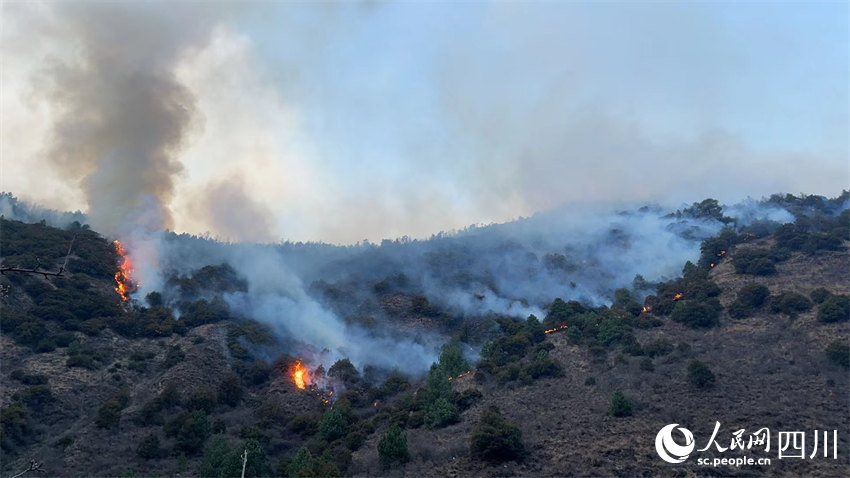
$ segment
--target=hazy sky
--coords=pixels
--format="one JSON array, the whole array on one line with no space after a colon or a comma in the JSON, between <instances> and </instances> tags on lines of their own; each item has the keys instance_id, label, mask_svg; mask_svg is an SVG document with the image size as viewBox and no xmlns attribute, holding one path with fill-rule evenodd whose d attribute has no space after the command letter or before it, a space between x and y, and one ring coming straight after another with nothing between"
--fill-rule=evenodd
<instances>
[{"instance_id":1,"label":"hazy sky","mask_svg":"<svg viewBox=\"0 0 850 478\"><path fill-rule=\"evenodd\" d=\"M781 191L834 195L850 185L848 154L848 69L850 54L848 3L623 3L579 2L278 3L28 4L7 2L2 5L1 189L49 207L87 210L108 230L117 221L138 221L137 210L158 212L165 227L241 240L307 239L343 242L407 235L422 236L475 223L505 221L560 205L602 201L694 201L710 196L729 201Z\"/></svg>"}]
</instances>

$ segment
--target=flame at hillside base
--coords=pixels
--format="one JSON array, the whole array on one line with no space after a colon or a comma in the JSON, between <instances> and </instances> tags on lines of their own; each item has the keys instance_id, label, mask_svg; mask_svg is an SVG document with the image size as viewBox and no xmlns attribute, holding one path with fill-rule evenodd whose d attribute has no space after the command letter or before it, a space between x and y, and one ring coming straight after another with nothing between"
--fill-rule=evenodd
<instances>
[{"instance_id":1,"label":"flame at hillside base","mask_svg":"<svg viewBox=\"0 0 850 478\"><path fill-rule=\"evenodd\" d=\"M123 302L129 301L130 295L138 289L138 284L132 279L133 269L133 263L120 241L116 240L114 242L117 254L123 259L114 277L116 284L115 291L120 295Z\"/></svg>"},{"instance_id":2,"label":"flame at hillside base","mask_svg":"<svg viewBox=\"0 0 850 478\"><path fill-rule=\"evenodd\" d=\"M309 372L300 361L296 361L293 367L291 376L293 381L297 388L304 390L311 382Z\"/></svg>"}]
</instances>

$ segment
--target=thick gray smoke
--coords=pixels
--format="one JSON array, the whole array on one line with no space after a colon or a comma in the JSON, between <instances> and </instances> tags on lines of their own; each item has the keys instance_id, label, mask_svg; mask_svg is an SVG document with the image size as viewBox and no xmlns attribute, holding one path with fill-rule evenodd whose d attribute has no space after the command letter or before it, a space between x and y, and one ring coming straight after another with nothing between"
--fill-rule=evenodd
<instances>
[{"instance_id":1,"label":"thick gray smoke","mask_svg":"<svg viewBox=\"0 0 850 478\"><path fill-rule=\"evenodd\" d=\"M178 5L166 15L153 11L155 5L98 2L89 4L72 3L56 5L56 14L62 18L61 27L63 36L78 41L74 46L79 56L72 61L54 60L40 72L37 83L41 93L58 113L53 129L52 141L46 154L65 175L78 181L87 201L89 217L94 227L104 232L127 234L129 229L161 230L173 226L168 205L174 193L174 176L182 169L176 155L185 142L195 117L193 96L175 79L174 67L186 49L204 43L214 23L195 10L191 16L185 14Z\"/></svg>"},{"instance_id":2,"label":"thick gray smoke","mask_svg":"<svg viewBox=\"0 0 850 478\"><path fill-rule=\"evenodd\" d=\"M412 297L423 297L441 313L472 321L495 314L525 319L529 314L545 317L545 307L556 297L596 306L610 304L616 288L631 288L639 297L654 292L654 282L676 278L687 260L697 262L701 241L716 234L725 224L714 218L693 216L657 206L615 208L609 205L579 209L558 209L513 222L436 235L428 240L388 240L379 245L367 243L343 247L320 244L224 244L208 239L169 234L161 243L162 270L186 276L207 264L229 263L248 283L247 291L227 294L225 299L233 312L268 324L295 347L292 351L326 365L345 356L360 367L370 364L412 373L425 371L435 358L440 344L450 339L452 329L412 338L401 322L422 320L430 312L396 307ZM794 220L787 211L751 200L725 209L743 225L758 219L782 222ZM366 316L373 318L377 326L368 328L358 325L357 319Z\"/></svg>"}]
</instances>

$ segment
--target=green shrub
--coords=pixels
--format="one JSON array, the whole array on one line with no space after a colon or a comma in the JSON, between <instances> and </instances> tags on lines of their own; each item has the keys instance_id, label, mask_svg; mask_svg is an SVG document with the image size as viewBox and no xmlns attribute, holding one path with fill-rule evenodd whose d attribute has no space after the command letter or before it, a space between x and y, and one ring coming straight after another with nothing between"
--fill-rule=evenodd
<instances>
[{"instance_id":1,"label":"green shrub","mask_svg":"<svg viewBox=\"0 0 850 478\"><path fill-rule=\"evenodd\" d=\"M176 438L176 450L190 454L194 454L200 452L210 434L210 426L206 414L201 410L185 411L179 415L165 426L166 435L171 436Z\"/></svg>"},{"instance_id":2,"label":"green shrub","mask_svg":"<svg viewBox=\"0 0 850 478\"><path fill-rule=\"evenodd\" d=\"M335 407L325 412L321 420L318 425L318 433L321 438L329 442L345 436L348 431L348 419L345 413L339 407Z\"/></svg>"},{"instance_id":3,"label":"green shrub","mask_svg":"<svg viewBox=\"0 0 850 478\"><path fill-rule=\"evenodd\" d=\"M136 450L137 456L145 460L160 458L165 456L165 450L162 449L160 445L160 440L156 434L150 434L143 438Z\"/></svg>"},{"instance_id":4,"label":"green shrub","mask_svg":"<svg viewBox=\"0 0 850 478\"><path fill-rule=\"evenodd\" d=\"M454 404L458 407L459 411L464 411L468 409L473 405L483 399L483 394L479 389L475 388L469 388L458 394Z\"/></svg>"},{"instance_id":5,"label":"green shrub","mask_svg":"<svg viewBox=\"0 0 850 478\"><path fill-rule=\"evenodd\" d=\"M632 404L621 391L617 391L613 394L610 409L611 416L619 417L632 416Z\"/></svg>"},{"instance_id":6,"label":"green shrub","mask_svg":"<svg viewBox=\"0 0 850 478\"><path fill-rule=\"evenodd\" d=\"M733 264L738 274L760 275L758 276L772 275L776 273L776 263L786 260L790 255L785 252L778 250L752 249L738 250L733 259Z\"/></svg>"},{"instance_id":7,"label":"green shrub","mask_svg":"<svg viewBox=\"0 0 850 478\"><path fill-rule=\"evenodd\" d=\"M118 425L121 416L121 412L129 405L130 399L128 391L122 389L108 400L99 408L97 417L95 421L96 425L101 428L113 428Z\"/></svg>"},{"instance_id":8,"label":"green shrub","mask_svg":"<svg viewBox=\"0 0 850 478\"><path fill-rule=\"evenodd\" d=\"M327 376L341 381L347 388L354 388L360 382L360 374L350 361L348 358L336 361L328 370Z\"/></svg>"},{"instance_id":9,"label":"green shrub","mask_svg":"<svg viewBox=\"0 0 850 478\"><path fill-rule=\"evenodd\" d=\"M644 357L639 363L639 366L641 370L652 372L656 369L655 368L652 359L648 357Z\"/></svg>"},{"instance_id":10,"label":"green shrub","mask_svg":"<svg viewBox=\"0 0 850 478\"><path fill-rule=\"evenodd\" d=\"M664 339L657 339L643 346L644 352L651 358L666 355L672 352L674 348L673 344L668 341Z\"/></svg>"},{"instance_id":11,"label":"green shrub","mask_svg":"<svg viewBox=\"0 0 850 478\"><path fill-rule=\"evenodd\" d=\"M425 423L428 428L434 429L443 427L458 422L460 417L456 406L445 398L440 397L427 406L425 412Z\"/></svg>"},{"instance_id":12,"label":"green shrub","mask_svg":"<svg viewBox=\"0 0 850 478\"><path fill-rule=\"evenodd\" d=\"M850 296L844 295L833 295L824 301L818 308L817 317L819 321L827 323L840 322L850 320Z\"/></svg>"},{"instance_id":13,"label":"green shrub","mask_svg":"<svg viewBox=\"0 0 850 478\"><path fill-rule=\"evenodd\" d=\"M522 433L520 429L511 423L504 419L499 409L495 406L491 406L483 411L480 422L473 431L471 438L471 451L473 456L490 461L500 461L521 460L525 454L525 447L522 441Z\"/></svg>"},{"instance_id":14,"label":"green shrub","mask_svg":"<svg viewBox=\"0 0 850 478\"><path fill-rule=\"evenodd\" d=\"M840 341L834 341L828 345L825 351L828 359L839 366L846 368L850 367L850 346Z\"/></svg>"},{"instance_id":15,"label":"green shrub","mask_svg":"<svg viewBox=\"0 0 850 478\"><path fill-rule=\"evenodd\" d=\"M545 329L538 319L535 315L531 315L527 318L526 325L526 331L532 342L537 343L543 342L546 336Z\"/></svg>"},{"instance_id":16,"label":"green shrub","mask_svg":"<svg viewBox=\"0 0 850 478\"><path fill-rule=\"evenodd\" d=\"M795 292L782 292L777 297L772 298L770 307L773 313L782 313L794 317L801 312L805 312L811 309L812 303L807 297Z\"/></svg>"},{"instance_id":17,"label":"green shrub","mask_svg":"<svg viewBox=\"0 0 850 478\"><path fill-rule=\"evenodd\" d=\"M380 461L382 467L388 468L394 465L407 462L409 459L407 440L406 434L396 425L392 425L388 431L380 440L377 447Z\"/></svg>"},{"instance_id":18,"label":"green shrub","mask_svg":"<svg viewBox=\"0 0 850 478\"><path fill-rule=\"evenodd\" d=\"M688 367L688 378L691 383L698 388L703 389L708 389L714 387L716 380L716 378L712 371L703 363L697 360L693 360Z\"/></svg>"},{"instance_id":19,"label":"green shrub","mask_svg":"<svg viewBox=\"0 0 850 478\"><path fill-rule=\"evenodd\" d=\"M728 310L731 317L739 319L749 317L758 309L762 307L769 295L769 291L767 287L761 284L751 284L740 289L734 302L730 305Z\"/></svg>"},{"instance_id":20,"label":"green shrub","mask_svg":"<svg viewBox=\"0 0 850 478\"><path fill-rule=\"evenodd\" d=\"M584 383L585 386L592 386L596 385L596 379L593 377L587 377Z\"/></svg>"},{"instance_id":21,"label":"green shrub","mask_svg":"<svg viewBox=\"0 0 850 478\"><path fill-rule=\"evenodd\" d=\"M810 299L816 304L821 304L825 301L832 296L831 292L826 289L821 287L814 290L810 293Z\"/></svg>"},{"instance_id":22,"label":"green shrub","mask_svg":"<svg viewBox=\"0 0 850 478\"><path fill-rule=\"evenodd\" d=\"M56 400L49 386L47 385L35 385L13 395L13 399L24 404L30 409L34 411L40 411L46 406Z\"/></svg>"},{"instance_id":23,"label":"green shrub","mask_svg":"<svg viewBox=\"0 0 850 478\"><path fill-rule=\"evenodd\" d=\"M239 377L234 374L230 374L223 379L218 388L218 399L220 403L233 407L237 406L241 400L244 393Z\"/></svg>"},{"instance_id":24,"label":"green shrub","mask_svg":"<svg viewBox=\"0 0 850 478\"><path fill-rule=\"evenodd\" d=\"M186 400L185 405L188 410L201 410L208 414L213 411L217 403L217 398L215 393L211 390L207 388L201 388L194 391Z\"/></svg>"},{"instance_id":25,"label":"green shrub","mask_svg":"<svg viewBox=\"0 0 850 478\"><path fill-rule=\"evenodd\" d=\"M331 478L341 476L339 469L326 453L315 459L307 448L301 448L297 454L290 460L283 462L278 470L278 475L293 477L314 477Z\"/></svg>"},{"instance_id":26,"label":"green shrub","mask_svg":"<svg viewBox=\"0 0 850 478\"><path fill-rule=\"evenodd\" d=\"M547 351L541 350L525 371L532 379L536 379L546 377L559 377L564 375L564 371L562 366L550 357Z\"/></svg>"},{"instance_id":27,"label":"green shrub","mask_svg":"<svg viewBox=\"0 0 850 478\"><path fill-rule=\"evenodd\" d=\"M244 477L253 477L269 476L271 472L265 451L257 440L247 440L238 445L231 447L224 436L214 436L205 448L203 458L198 470L198 476L206 478L226 478L242 476L243 453L247 452ZM304 475L291 475L295 476L306 476Z\"/></svg>"},{"instance_id":28,"label":"green shrub","mask_svg":"<svg viewBox=\"0 0 850 478\"><path fill-rule=\"evenodd\" d=\"M27 444L33 439L33 432L30 420L30 416L27 408L22 403L13 403L10 405L0 409L0 448L7 452L13 452L19 447Z\"/></svg>"},{"instance_id":29,"label":"green shrub","mask_svg":"<svg viewBox=\"0 0 850 478\"><path fill-rule=\"evenodd\" d=\"M175 345L170 347L169 348L164 361L163 360L162 368L168 369L182 362L185 358L185 354L180 347Z\"/></svg>"},{"instance_id":30,"label":"green shrub","mask_svg":"<svg viewBox=\"0 0 850 478\"><path fill-rule=\"evenodd\" d=\"M673 320L695 328L699 327L704 328L712 327L717 325L719 315L717 307L708 302L700 302L693 300L682 300L676 303L671 316Z\"/></svg>"}]
</instances>

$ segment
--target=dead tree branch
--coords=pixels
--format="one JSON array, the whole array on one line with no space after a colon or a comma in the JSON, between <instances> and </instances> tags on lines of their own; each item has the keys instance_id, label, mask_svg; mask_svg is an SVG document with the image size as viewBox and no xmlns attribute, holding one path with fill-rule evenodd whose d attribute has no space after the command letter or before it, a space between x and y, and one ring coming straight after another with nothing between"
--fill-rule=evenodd
<instances>
[{"instance_id":1,"label":"dead tree branch","mask_svg":"<svg viewBox=\"0 0 850 478\"><path fill-rule=\"evenodd\" d=\"M36 461L33 458L30 462L29 467L25 470L11 477L12 478L18 478L27 473L31 471L40 472L44 473L46 471L42 467L43 464Z\"/></svg>"},{"instance_id":2,"label":"dead tree branch","mask_svg":"<svg viewBox=\"0 0 850 478\"><path fill-rule=\"evenodd\" d=\"M63 276L67 266L68 260L70 256L73 244L76 238L76 235L74 235L69 245L68 251L62 265L58 271L44 271L38 269L41 267L40 260L36 257L36 265L31 269L22 268L17 266L0 266L0 275L3 275L8 272L28 273L33 274L41 275L46 278L50 276L59 277Z\"/></svg>"}]
</instances>

